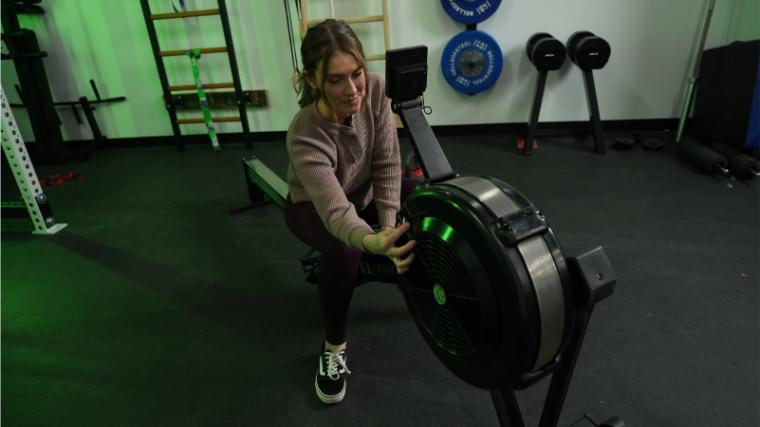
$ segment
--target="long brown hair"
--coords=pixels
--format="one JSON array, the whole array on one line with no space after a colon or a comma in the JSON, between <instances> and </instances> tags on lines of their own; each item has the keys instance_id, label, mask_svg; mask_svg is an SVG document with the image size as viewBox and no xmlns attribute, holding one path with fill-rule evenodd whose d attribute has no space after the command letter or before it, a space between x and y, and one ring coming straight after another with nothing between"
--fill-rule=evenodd
<instances>
[{"instance_id":1,"label":"long brown hair","mask_svg":"<svg viewBox=\"0 0 760 427\"><path fill-rule=\"evenodd\" d=\"M328 19L308 29L301 46L301 52L303 71L298 74L293 83L297 93L300 93L299 106L304 107L320 99L320 93L324 92L324 86L327 74L327 66L332 55L337 52L343 52L353 55L362 68L365 68L366 61L361 43L349 25L344 22L333 19ZM321 77L321 84L319 88L312 87L306 79L310 78L316 82L320 81L316 75L319 64L322 64Z\"/></svg>"}]
</instances>

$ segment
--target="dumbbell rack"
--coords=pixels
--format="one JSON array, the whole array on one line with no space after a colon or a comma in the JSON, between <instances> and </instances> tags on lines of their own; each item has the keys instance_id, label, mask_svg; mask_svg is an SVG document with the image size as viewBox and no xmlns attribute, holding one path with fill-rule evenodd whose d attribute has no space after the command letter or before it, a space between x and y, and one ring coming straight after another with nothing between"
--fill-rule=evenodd
<instances>
[{"instance_id":1,"label":"dumbbell rack","mask_svg":"<svg viewBox=\"0 0 760 427\"><path fill-rule=\"evenodd\" d=\"M531 153L538 126L538 121L545 87L547 79L548 71L546 70L539 70L535 93L531 109L530 121L522 150L522 154L527 155Z\"/></svg>"},{"instance_id":2,"label":"dumbbell rack","mask_svg":"<svg viewBox=\"0 0 760 427\"><path fill-rule=\"evenodd\" d=\"M591 124L595 151L600 154L606 154L606 149L599 110L598 102L592 70L582 70L583 78Z\"/></svg>"},{"instance_id":3,"label":"dumbbell rack","mask_svg":"<svg viewBox=\"0 0 760 427\"><path fill-rule=\"evenodd\" d=\"M538 72L538 76L535 93L531 109L530 120L528 126L527 134L522 149L523 155L529 155L532 149L538 126L538 121L548 74L548 71L558 70L565 63L566 51L564 45L548 33L537 33L529 38L526 47L526 53L529 59Z\"/></svg>"},{"instance_id":4,"label":"dumbbell rack","mask_svg":"<svg viewBox=\"0 0 760 427\"><path fill-rule=\"evenodd\" d=\"M152 14L148 0L140 0L153 51L154 57L158 70L163 92L166 107L169 114L174 135L176 137L178 150L183 151L184 145L179 124L204 124L204 118L193 118L177 119L177 111L172 92L197 89L195 84L173 85L169 84L163 57L182 56L186 55L187 50L177 50L161 51L156 32L154 21L168 19L182 19L194 17L213 16L219 16L221 20L226 46L201 48L199 53L227 53L233 82L203 84L202 89L213 89L234 88L239 114L238 116L221 116L212 118L212 122L241 122L246 148L250 149L252 144L246 108L245 96L241 87L238 68L225 0L217 0L218 8L183 12Z\"/></svg>"},{"instance_id":5,"label":"dumbbell rack","mask_svg":"<svg viewBox=\"0 0 760 427\"><path fill-rule=\"evenodd\" d=\"M594 143L595 151L600 154L606 154L606 148L602 128L597 95L593 75L593 70L603 68L610 56L611 50L610 45L603 39L588 31L577 31L570 36L567 43L567 52L569 57L582 72Z\"/></svg>"},{"instance_id":6,"label":"dumbbell rack","mask_svg":"<svg viewBox=\"0 0 760 427\"><path fill-rule=\"evenodd\" d=\"M0 88L0 101L2 113L2 148L22 196L23 202L2 203L2 207L21 210L26 209L34 227L33 234L52 235L65 228L67 224L56 223L48 200L41 187L35 170L28 153L5 94L4 89Z\"/></svg>"}]
</instances>

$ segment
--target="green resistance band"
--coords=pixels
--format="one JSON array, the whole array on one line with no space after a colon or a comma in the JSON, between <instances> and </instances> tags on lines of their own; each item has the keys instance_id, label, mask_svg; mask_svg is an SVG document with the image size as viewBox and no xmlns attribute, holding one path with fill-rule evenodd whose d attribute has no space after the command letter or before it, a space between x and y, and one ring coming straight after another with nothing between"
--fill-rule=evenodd
<instances>
[{"instance_id":1,"label":"green resistance band","mask_svg":"<svg viewBox=\"0 0 760 427\"><path fill-rule=\"evenodd\" d=\"M194 78L198 96L199 102L202 112L204 121L214 150L216 151L220 150L216 131L214 127L205 92L200 77L200 72L198 64L198 60L201 56L200 49L192 49L186 51L186 55L190 58Z\"/></svg>"}]
</instances>

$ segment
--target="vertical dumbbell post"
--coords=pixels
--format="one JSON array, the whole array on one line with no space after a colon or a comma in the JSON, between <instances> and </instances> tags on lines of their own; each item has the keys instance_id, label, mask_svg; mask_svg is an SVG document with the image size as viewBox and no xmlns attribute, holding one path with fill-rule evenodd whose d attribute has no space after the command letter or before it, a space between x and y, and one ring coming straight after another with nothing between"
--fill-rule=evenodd
<instances>
[{"instance_id":1,"label":"vertical dumbbell post","mask_svg":"<svg viewBox=\"0 0 760 427\"><path fill-rule=\"evenodd\" d=\"M584 82L593 135L594 143L596 152L600 154L606 154L606 150L604 138L602 130L601 122L597 97L592 70L584 70L583 72Z\"/></svg>"},{"instance_id":2,"label":"vertical dumbbell post","mask_svg":"<svg viewBox=\"0 0 760 427\"><path fill-rule=\"evenodd\" d=\"M547 78L548 72L547 70L540 70L537 82L535 94L531 111L531 116L527 134L523 148L523 154L528 156L531 152L534 139L536 135L542 100Z\"/></svg>"},{"instance_id":3,"label":"vertical dumbbell post","mask_svg":"<svg viewBox=\"0 0 760 427\"><path fill-rule=\"evenodd\" d=\"M536 135L543 95L547 80L548 71L557 70L562 67L566 56L566 50L563 44L548 33L539 32L531 36L527 41L525 50L528 58L538 71L538 76L526 138L522 150L523 154L527 156L531 152Z\"/></svg>"},{"instance_id":4,"label":"vertical dumbbell post","mask_svg":"<svg viewBox=\"0 0 760 427\"><path fill-rule=\"evenodd\" d=\"M593 136L595 151L600 154L606 154L606 148L602 128L598 102L593 75L593 70L598 70L603 68L609 60L611 53L611 48L608 42L588 31L577 31L570 36L567 43L568 56L582 71Z\"/></svg>"}]
</instances>

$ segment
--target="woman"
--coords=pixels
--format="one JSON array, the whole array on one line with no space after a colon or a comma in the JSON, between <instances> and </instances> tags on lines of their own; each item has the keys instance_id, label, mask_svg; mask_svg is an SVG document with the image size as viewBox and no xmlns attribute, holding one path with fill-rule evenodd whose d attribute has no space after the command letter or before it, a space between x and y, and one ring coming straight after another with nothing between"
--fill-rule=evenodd
<instances>
[{"instance_id":1,"label":"woman","mask_svg":"<svg viewBox=\"0 0 760 427\"><path fill-rule=\"evenodd\" d=\"M346 388L345 374L351 373L346 364L346 320L361 257L363 252L386 256L392 260L400 274L406 272L414 258L412 240L398 247L394 243L409 229L409 224L396 225L396 215L402 201L419 181L403 180L397 134L389 100L385 96L384 80L380 74L366 72L362 45L348 24L330 19L309 29L301 45L303 70L297 83L300 109L288 129L287 146L290 163L287 175L289 196L284 209L285 220L292 233L305 243L321 252L323 257L318 285L325 336L315 380L316 393L321 401L328 404L343 401ZM380 226L375 232L372 225Z\"/></svg>"}]
</instances>

